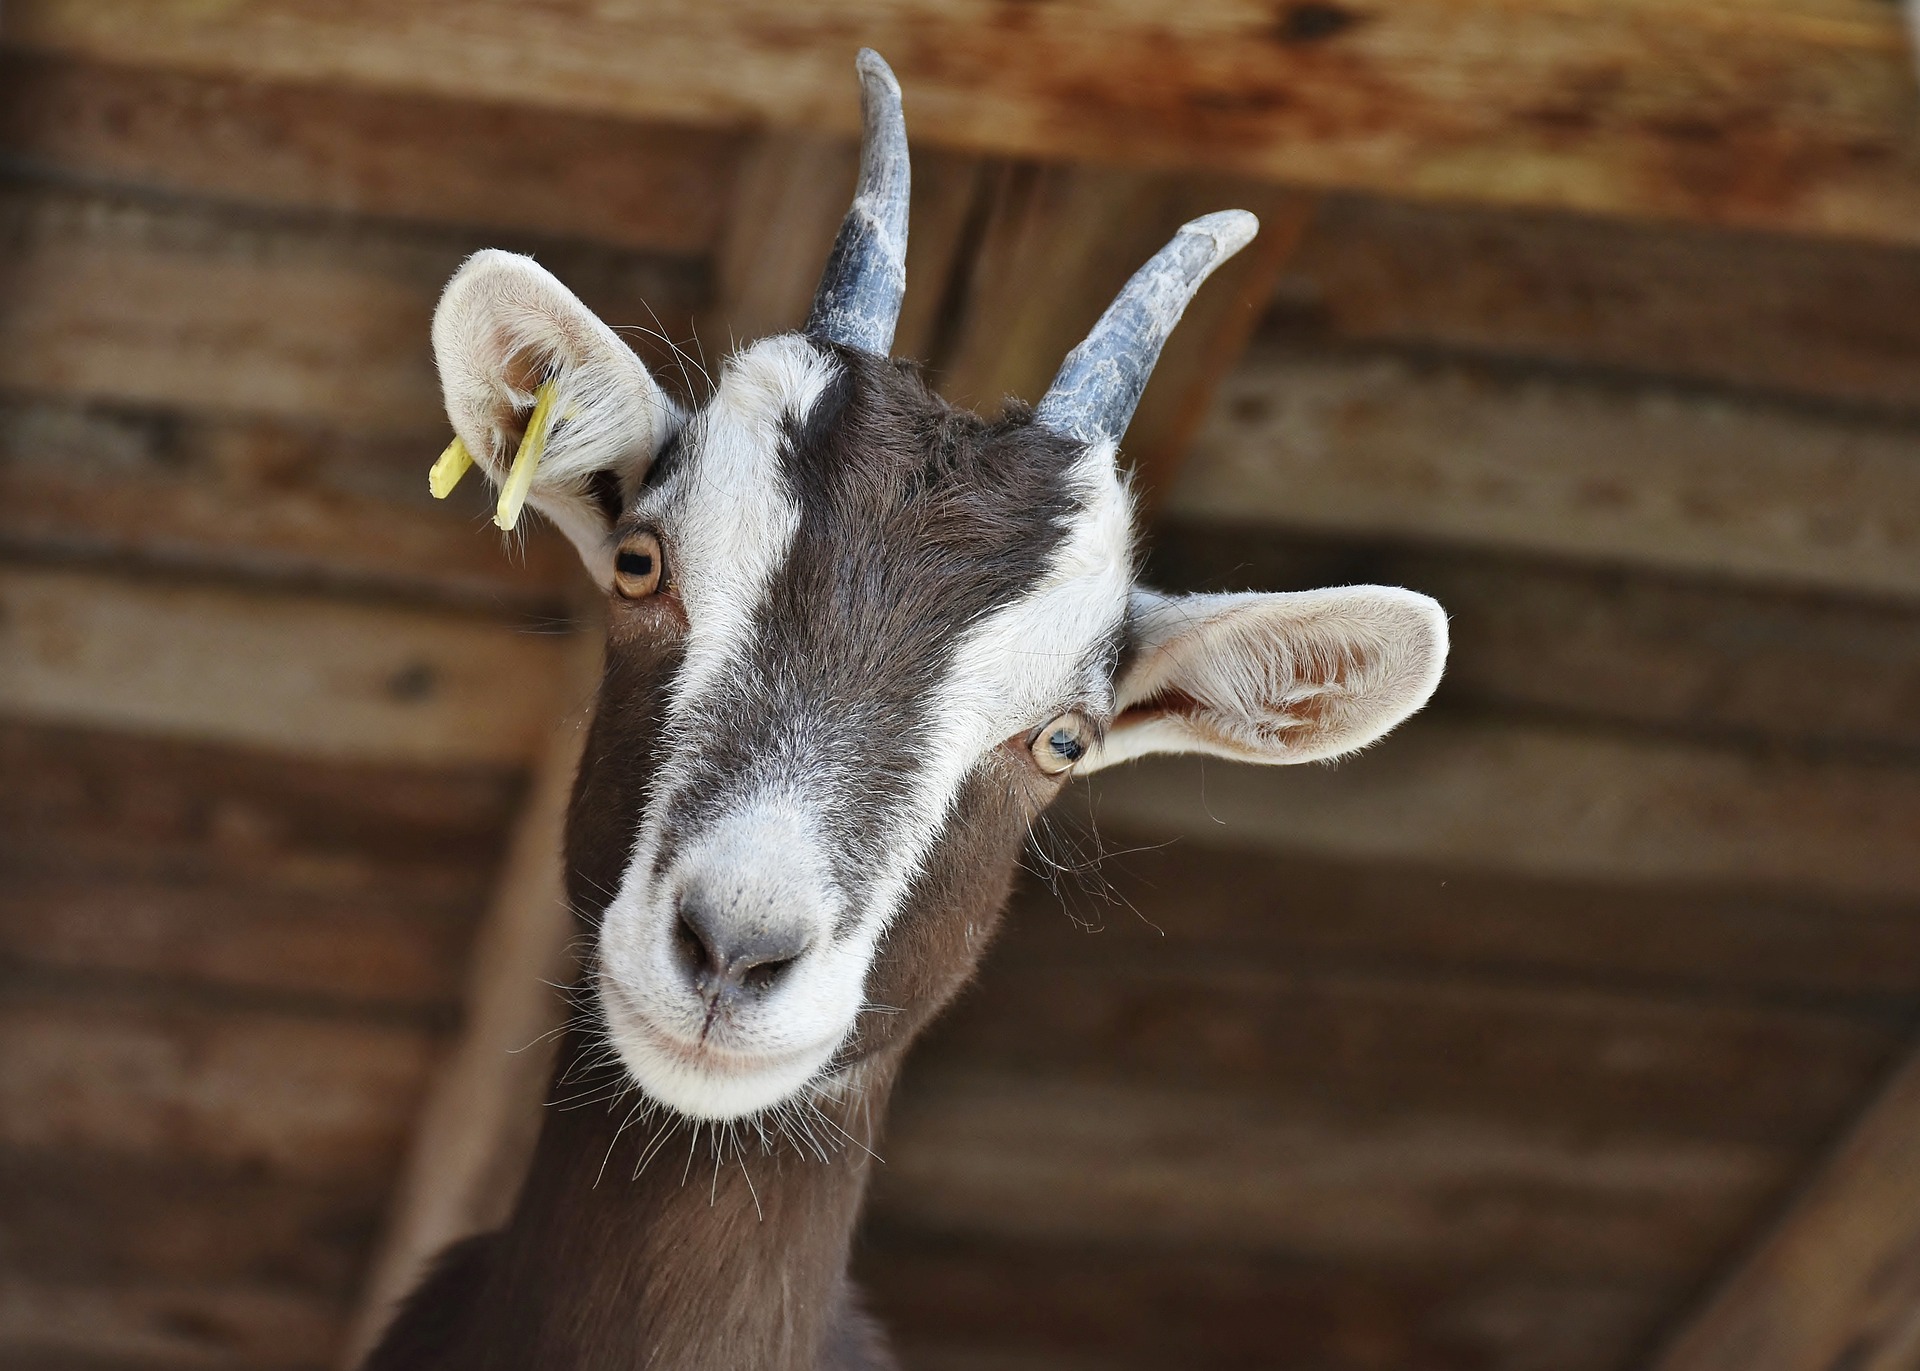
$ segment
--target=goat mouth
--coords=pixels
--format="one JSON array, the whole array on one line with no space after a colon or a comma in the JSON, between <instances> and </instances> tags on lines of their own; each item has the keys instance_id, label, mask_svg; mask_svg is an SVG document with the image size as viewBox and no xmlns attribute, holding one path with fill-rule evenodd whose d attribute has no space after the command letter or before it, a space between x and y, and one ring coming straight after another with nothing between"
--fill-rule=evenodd
<instances>
[{"instance_id":1,"label":"goat mouth","mask_svg":"<svg viewBox=\"0 0 1920 1371\"><path fill-rule=\"evenodd\" d=\"M716 1024L713 1014L706 1015L696 1038L685 1037L659 1025L637 1003L627 988L603 980L601 988L609 1009L609 1027L615 1030L614 1037L636 1037L652 1052L680 1066L715 1075L747 1077L785 1069L816 1055L812 1050L754 1051L731 1048L714 1041Z\"/></svg>"}]
</instances>

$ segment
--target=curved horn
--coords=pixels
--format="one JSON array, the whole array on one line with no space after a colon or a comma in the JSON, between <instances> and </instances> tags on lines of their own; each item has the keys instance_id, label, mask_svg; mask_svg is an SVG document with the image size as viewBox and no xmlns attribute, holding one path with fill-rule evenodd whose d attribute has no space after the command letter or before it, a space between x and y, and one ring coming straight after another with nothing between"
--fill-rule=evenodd
<instances>
[{"instance_id":1,"label":"curved horn","mask_svg":"<svg viewBox=\"0 0 1920 1371\"><path fill-rule=\"evenodd\" d=\"M883 356L888 354L904 296L910 177L909 159L900 87L891 69L875 51L861 49L856 64L862 86L863 135L860 172L855 197L834 242L805 327L807 334Z\"/></svg>"},{"instance_id":2,"label":"curved horn","mask_svg":"<svg viewBox=\"0 0 1920 1371\"><path fill-rule=\"evenodd\" d=\"M1238 209L1209 214L1185 224L1170 242L1133 275L1087 336L1067 357L1036 410L1036 421L1050 430L1086 443L1119 439L1127 428L1165 343L1198 288L1217 267L1253 239L1260 225L1253 214Z\"/></svg>"}]
</instances>

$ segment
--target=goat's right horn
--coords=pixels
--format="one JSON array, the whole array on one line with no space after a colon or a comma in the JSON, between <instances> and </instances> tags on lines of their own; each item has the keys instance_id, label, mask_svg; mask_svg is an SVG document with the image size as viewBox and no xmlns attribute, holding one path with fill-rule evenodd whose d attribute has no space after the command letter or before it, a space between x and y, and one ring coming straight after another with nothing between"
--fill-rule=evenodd
<instances>
[{"instance_id":1,"label":"goat's right horn","mask_svg":"<svg viewBox=\"0 0 1920 1371\"><path fill-rule=\"evenodd\" d=\"M1253 239L1259 228L1257 217L1243 209L1213 213L1189 222L1129 280L1083 342L1069 354L1035 412L1036 422L1053 431L1089 444L1105 440L1119 441L1130 421L1164 345L1200 285L1222 263Z\"/></svg>"},{"instance_id":2,"label":"goat's right horn","mask_svg":"<svg viewBox=\"0 0 1920 1371\"><path fill-rule=\"evenodd\" d=\"M859 179L854 200L838 232L805 326L806 334L882 356L888 355L904 297L910 179L909 158L900 86L888 64L872 49L861 49L856 63L862 86L863 133Z\"/></svg>"}]
</instances>

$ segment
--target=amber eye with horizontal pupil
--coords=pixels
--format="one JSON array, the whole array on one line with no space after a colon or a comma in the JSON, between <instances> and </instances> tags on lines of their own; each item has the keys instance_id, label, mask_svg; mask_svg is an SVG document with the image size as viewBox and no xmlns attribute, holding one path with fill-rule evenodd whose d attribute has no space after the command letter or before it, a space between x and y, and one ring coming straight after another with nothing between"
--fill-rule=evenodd
<instances>
[{"instance_id":1,"label":"amber eye with horizontal pupil","mask_svg":"<svg viewBox=\"0 0 1920 1371\"><path fill-rule=\"evenodd\" d=\"M663 563L658 539L653 534L641 532L628 536L621 544L614 558L614 584L618 594L627 599L645 598L658 590L663 578Z\"/></svg>"},{"instance_id":2,"label":"amber eye with horizontal pupil","mask_svg":"<svg viewBox=\"0 0 1920 1371\"><path fill-rule=\"evenodd\" d=\"M1077 714L1069 713L1058 717L1041 729L1031 744L1032 755L1041 772L1051 775L1064 773L1082 759L1092 742L1092 732L1085 719Z\"/></svg>"}]
</instances>

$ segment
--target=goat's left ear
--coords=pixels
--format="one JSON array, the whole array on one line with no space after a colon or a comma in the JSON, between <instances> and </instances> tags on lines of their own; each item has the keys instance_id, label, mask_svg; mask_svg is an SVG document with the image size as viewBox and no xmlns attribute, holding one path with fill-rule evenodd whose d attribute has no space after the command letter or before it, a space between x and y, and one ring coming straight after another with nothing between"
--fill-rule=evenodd
<instances>
[{"instance_id":1,"label":"goat's left ear","mask_svg":"<svg viewBox=\"0 0 1920 1371\"><path fill-rule=\"evenodd\" d=\"M610 586L613 570L609 533L661 448L680 423L680 412L635 354L567 288L529 257L488 249L472 256L448 283L434 315L432 337L448 417L465 450L501 492L498 524L514 528L524 502L538 509L572 540L595 581ZM445 478L436 467L436 493L443 493L461 469L457 460Z\"/></svg>"},{"instance_id":2,"label":"goat's left ear","mask_svg":"<svg viewBox=\"0 0 1920 1371\"><path fill-rule=\"evenodd\" d=\"M1116 714L1102 748L1079 766L1082 772L1154 752L1199 752L1268 765L1330 759L1371 744L1425 704L1439 683L1449 643L1446 615L1432 598L1396 587L1358 586L1296 593L1168 596L1137 588L1129 609L1126 650L1116 690Z\"/></svg>"}]
</instances>

